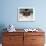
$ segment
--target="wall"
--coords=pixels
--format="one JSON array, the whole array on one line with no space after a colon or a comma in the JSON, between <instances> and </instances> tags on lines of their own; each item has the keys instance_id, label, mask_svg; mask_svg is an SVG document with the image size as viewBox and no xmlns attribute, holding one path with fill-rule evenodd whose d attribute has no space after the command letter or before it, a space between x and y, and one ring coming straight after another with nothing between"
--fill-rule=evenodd
<instances>
[{"instance_id":1,"label":"wall","mask_svg":"<svg viewBox=\"0 0 46 46\"><path fill-rule=\"evenodd\" d=\"M29 28L34 27L32 28L40 27L44 29L45 32L46 30L46 7L45 3L46 5L46 0L0 0L0 30L1 32L3 28L9 26L7 25L12 24L17 28L28 28L31 27ZM20 7L34 7L35 9L35 11L36 15L35 13L36 19L36 21L32 22L18 22L17 19L17 8L19 8Z\"/></svg>"},{"instance_id":2,"label":"wall","mask_svg":"<svg viewBox=\"0 0 46 46\"><path fill-rule=\"evenodd\" d=\"M38 26L45 28L46 28L46 20L45 22L46 18L46 7L45 3L46 5L46 0L0 0L1 7L0 5L1 9L0 20L0 26L1 24L6 26L10 24L12 24L17 28L23 28L36 27L40 27ZM35 11L36 15L35 13L36 19L34 22L18 22L17 19L17 8L19 8L20 7L34 7L35 9Z\"/></svg>"}]
</instances>

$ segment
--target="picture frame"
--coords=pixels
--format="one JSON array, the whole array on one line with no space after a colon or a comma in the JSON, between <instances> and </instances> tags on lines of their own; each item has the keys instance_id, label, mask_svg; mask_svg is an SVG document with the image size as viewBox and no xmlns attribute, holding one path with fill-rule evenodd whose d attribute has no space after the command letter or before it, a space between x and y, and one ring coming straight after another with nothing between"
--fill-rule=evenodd
<instances>
[{"instance_id":1,"label":"picture frame","mask_svg":"<svg viewBox=\"0 0 46 46\"><path fill-rule=\"evenodd\" d=\"M35 21L35 8L29 7L20 7L19 6L18 11L17 15L18 13L17 17L18 21Z\"/></svg>"}]
</instances>

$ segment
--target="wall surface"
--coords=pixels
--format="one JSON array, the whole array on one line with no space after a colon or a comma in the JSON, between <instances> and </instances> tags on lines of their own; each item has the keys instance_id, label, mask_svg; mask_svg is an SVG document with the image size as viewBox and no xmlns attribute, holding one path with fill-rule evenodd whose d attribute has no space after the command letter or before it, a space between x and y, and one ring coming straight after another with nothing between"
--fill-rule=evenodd
<instances>
[{"instance_id":1,"label":"wall surface","mask_svg":"<svg viewBox=\"0 0 46 46\"><path fill-rule=\"evenodd\" d=\"M0 27L4 27L10 24L12 24L17 28L28 28L31 27L29 28L33 27L34 28L39 27L46 28L46 7L45 3L46 5L46 0L0 0ZM33 22L18 22L17 20L17 16L18 12L17 14L17 8L19 8L20 7L31 7L35 8L35 12L36 20Z\"/></svg>"},{"instance_id":2,"label":"wall surface","mask_svg":"<svg viewBox=\"0 0 46 46\"><path fill-rule=\"evenodd\" d=\"M1 35L0 40L3 38L1 38L2 36L2 29L6 27L10 24L12 24L17 28L22 28L20 29L27 28L35 28L39 27L43 29L44 29L45 33L46 31L46 0L0 0L0 37ZM20 7L31 7L35 8L35 12L36 20L33 22L18 22L17 20L17 16L18 12L17 14L17 8L19 8Z\"/></svg>"}]
</instances>

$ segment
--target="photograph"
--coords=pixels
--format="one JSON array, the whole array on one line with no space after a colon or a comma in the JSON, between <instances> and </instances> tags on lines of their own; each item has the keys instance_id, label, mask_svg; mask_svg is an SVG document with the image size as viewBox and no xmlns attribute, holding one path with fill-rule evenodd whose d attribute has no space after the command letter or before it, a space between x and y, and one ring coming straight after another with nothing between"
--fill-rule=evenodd
<instances>
[{"instance_id":1,"label":"photograph","mask_svg":"<svg viewBox=\"0 0 46 46\"><path fill-rule=\"evenodd\" d=\"M21 7L19 8L18 9L18 14L17 12L18 16L18 21L35 21L35 9L30 7Z\"/></svg>"}]
</instances>

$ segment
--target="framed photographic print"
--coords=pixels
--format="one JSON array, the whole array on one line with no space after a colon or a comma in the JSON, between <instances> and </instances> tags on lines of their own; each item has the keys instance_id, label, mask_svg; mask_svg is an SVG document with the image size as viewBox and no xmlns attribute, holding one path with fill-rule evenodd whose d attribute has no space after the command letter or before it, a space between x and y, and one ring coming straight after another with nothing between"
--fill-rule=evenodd
<instances>
[{"instance_id":1,"label":"framed photographic print","mask_svg":"<svg viewBox=\"0 0 46 46\"><path fill-rule=\"evenodd\" d=\"M35 8L29 7L19 7L18 10L18 19L17 17L18 21L35 21Z\"/></svg>"}]
</instances>

